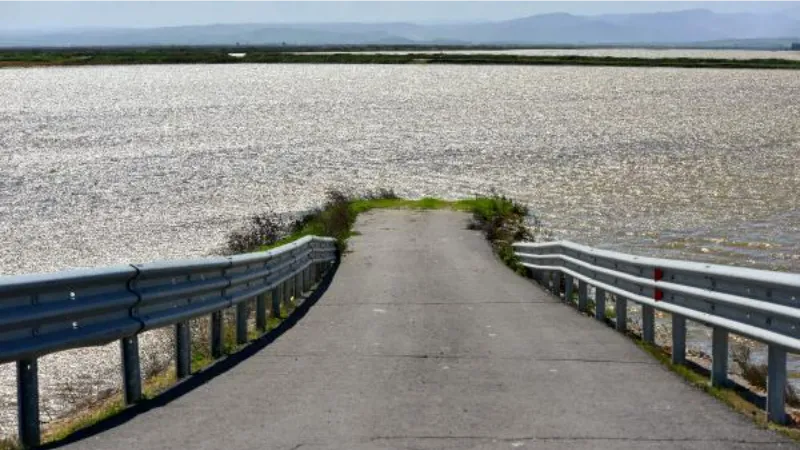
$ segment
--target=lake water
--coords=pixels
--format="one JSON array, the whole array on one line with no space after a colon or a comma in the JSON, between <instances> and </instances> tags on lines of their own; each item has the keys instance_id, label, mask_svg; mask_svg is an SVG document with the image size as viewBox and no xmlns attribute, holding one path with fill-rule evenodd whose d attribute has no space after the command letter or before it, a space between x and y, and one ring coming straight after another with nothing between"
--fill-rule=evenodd
<instances>
[{"instance_id":1,"label":"lake water","mask_svg":"<svg viewBox=\"0 0 800 450\"><path fill-rule=\"evenodd\" d=\"M800 75L789 71L579 67L296 65L181 65L0 70L0 274L11 274L205 255L222 245L226 233L251 214L266 210L301 211L320 203L329 187L362 190L389 186L404 196L464 197L496 190L526 201L558 238L626 251L800 272ZM40 368L43 408L57 411L64 408L63 386L73 382L95 391L119 386L118 345L64 352L42 358ZM0 436L14 431L14 374L12 365L0 366ZM155 337L142 353L169 362L171 343ZM690 343L703 347L701 331L691 330ZM793 357L789 369L798 370L800 362Z\"/></svg>"},{"instance_id":2,"label":"lake water","mask_svg":"<svg viewBox=\"0 0 800 450\"><path fill-rule=\"evenodd\" d=\"M0 75L0 264L0 273L8 274L205 255L221 244L226 233L250 214L265 210L296 211L318 204L328 187L363 189L389 186L406 196L463 197L496 189L528 203L558 237L626 251L794 271L800 271L800 75L788 71L672 69L665 68L311 65L183 65L1 70Z\"/></svg>"}]
</instances>

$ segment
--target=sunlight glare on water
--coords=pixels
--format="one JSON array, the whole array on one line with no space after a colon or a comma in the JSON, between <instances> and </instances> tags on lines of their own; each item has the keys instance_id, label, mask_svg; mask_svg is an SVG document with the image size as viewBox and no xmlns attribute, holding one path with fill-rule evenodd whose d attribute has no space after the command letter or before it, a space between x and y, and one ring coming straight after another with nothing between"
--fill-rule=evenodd
<instances>
[{"instance_id":1,"label":"sunlight glare on water","mask_svg":"<svg viewBox=\"0 0 800 450\"><path fill-rule=\"evenodd\" d=\"M365 189L389 186L404 196L463 197L496 189L528 203L558 237L624 251L793 271L800 271L800 169L800 75L791 71L581 67L306 65L183 65L0 70L0 270L8 274L205 255L221 245L227 232L251 214L266 210L299 211L320 203L329 187Z\"/></svg>"}]
</instances>

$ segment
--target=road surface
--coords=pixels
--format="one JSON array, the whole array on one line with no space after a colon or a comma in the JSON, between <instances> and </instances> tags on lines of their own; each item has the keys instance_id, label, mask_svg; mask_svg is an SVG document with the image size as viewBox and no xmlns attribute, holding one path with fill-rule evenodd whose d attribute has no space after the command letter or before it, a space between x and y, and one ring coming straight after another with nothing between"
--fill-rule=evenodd
<instances>
[{"instance_id":1,"label":"road surface","mask_svg":"<svg viewBox=\"0 0 800 450\"><path fill-rule=\"evenodd\" d=\"M376 211L360 216L350 248L327 291L293 327L250 357L174 400L134 416L120 425L66 446L71 449L254 449L356 449L745 449L794 448L792 443L776 433L756 428L752 422L709 396L685 384L621 334L565 306L527 280L515 275L496 259L480 233L466 229L468 215L454 212Z\"/></svg>"}]
</instances>

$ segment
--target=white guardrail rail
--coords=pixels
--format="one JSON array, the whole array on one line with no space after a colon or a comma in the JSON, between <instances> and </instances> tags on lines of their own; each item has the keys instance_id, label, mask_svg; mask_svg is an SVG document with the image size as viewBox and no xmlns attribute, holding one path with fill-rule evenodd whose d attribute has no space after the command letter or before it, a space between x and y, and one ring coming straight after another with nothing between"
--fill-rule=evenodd
<instances>
[{"instance_id":1,"label":"white guardrail rail","mask_svg":"<svg viewBox=\"0 0 800 450\"><path fill-rule=\"evenodd\" d=\"M124 398L127 404L137 403L142 397L138 341L138 333L171 325L175 327L176 372L179 380L191 374L191 338L188 320L210 314L210 343L212 356L219 357L222 353L222 311L236 305L236 340L240 345L247 341L248 301L255 299L256 327L263 332L267 329L267 299L271 300L270 311L278 315L281 303L309 291L338 258L335 239L309 236L269 251L231 256L119 266L106 268L68 271L57 273L0 277L0 363L16 362L19 440L26 447L39 445L40 439L37 358L43 355L73 348L102 345L118 340L121 344Z\"/></svg>"},{"instance_id":2,"label":"white guardrail rail","mask_svg":"<svg viewBox=\"0 0 800 450\"><path fill-rule=\"evenodd\" d=\"M626 331L628 299L642 306L642 340L654 343L654 313L656 309L672 314L672 361L677 364L685 364L686 319L712 327L712 358L711 381L713 385L728 385L728 333L734 333L768 344L767 416L770 421L785 424L786 352L800 353L800 274L777 272L710 264L636 256L593 248L565 241L542 243L514 243L515 253L523 266L529 269L534 279L559 297L563 292L565 301L572 303L573 293L578 290L578 310L587 311L590 285L595 288L595 318L605 320L606 297L613 293L616 303L616 329Z\"/></svg>"}]
</instances>

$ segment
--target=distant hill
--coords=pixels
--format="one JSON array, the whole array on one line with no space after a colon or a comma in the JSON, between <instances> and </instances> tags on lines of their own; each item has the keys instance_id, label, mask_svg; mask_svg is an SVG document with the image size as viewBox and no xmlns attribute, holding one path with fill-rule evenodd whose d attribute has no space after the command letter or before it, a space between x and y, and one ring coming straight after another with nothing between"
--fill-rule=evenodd
<instances>
[{"instance_id":1,"label":"distant hill","mask_svg":"<svg viewBox=\"0 0 800 450\"><path fill-rule=\"evenodd\" d=\"M694 44L711 41L730 43L758 40L762 43L773 42L775 48L788 48L792 40L800 40L800 7L791 6L782 14L761 14L747 13L723 14L701 9L659 13L583 16L561 13L538 15L505 21L458 24L425 25L405 23L238 24L170 27L145 29L82 29L48 33L30 31L0 32L0 46L48 47L182 45L364 45L458 44L523 45L669 45Z\"/></svg>"}]
</instances>

